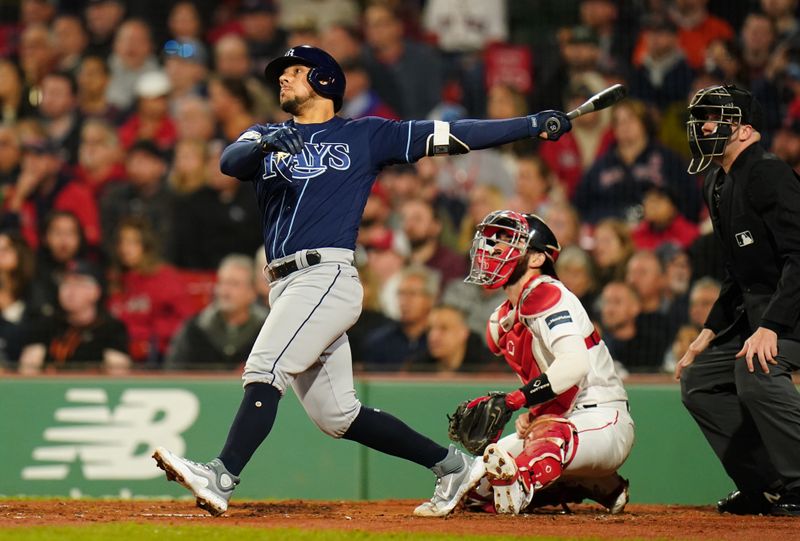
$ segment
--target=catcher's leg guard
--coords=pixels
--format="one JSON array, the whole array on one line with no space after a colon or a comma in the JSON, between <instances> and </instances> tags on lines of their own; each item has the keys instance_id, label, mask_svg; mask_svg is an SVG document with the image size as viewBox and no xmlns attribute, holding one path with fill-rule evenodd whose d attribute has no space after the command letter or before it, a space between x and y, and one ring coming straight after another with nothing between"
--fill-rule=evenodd
<instances>
[{"instance_id":1,"label":"catcher's leg guard","mask_svg":"<svg viewBox=\"0 0 800 541\"><path fill-rule=\"evenodd\" d=\"M549 485L559 478L575 453L577 446L574 426L567 419L554 416L543 416L536 419L525 438L524 451L515 459L521 477L528 477L529 481L536 491Z\"/></svg>"}]
</instances>

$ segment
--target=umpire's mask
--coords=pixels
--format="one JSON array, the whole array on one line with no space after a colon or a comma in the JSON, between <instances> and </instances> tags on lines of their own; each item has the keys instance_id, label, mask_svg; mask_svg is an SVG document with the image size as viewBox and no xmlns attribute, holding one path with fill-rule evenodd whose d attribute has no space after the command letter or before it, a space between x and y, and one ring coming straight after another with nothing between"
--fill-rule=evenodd
<instances>
[{"instance_id":1,"label":"umpire's mask","mask_svg":"<svg viewBox=\"0 0 800 541\"><path fill-rule=\"evenodd\" d=\"M713 157L721 157L733 133L743 124L751 124L757 131L761 129L762 114L760 106L749 92L734 85L716 85L701 89L693 97L688 107L687 136L692 156L688 169L688 173L695 174L703 171L711 164ZM708 123L716 125L713 131L707 134L703 132L703 126Z\"/></svg>"}]
</instances>

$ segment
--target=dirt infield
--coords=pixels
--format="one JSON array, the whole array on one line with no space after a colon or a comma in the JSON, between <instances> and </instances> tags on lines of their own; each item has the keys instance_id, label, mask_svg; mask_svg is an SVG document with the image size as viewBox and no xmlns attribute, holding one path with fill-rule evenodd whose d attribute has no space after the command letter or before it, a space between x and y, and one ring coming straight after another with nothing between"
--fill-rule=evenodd
<instances>
[{"instance_id":1,"label":"dirt infield","mask_svg":"<svg viewBox=\"0 0 800 541\"><path fill-rule=\"evenodd\" d=\"M373 502L327 502L296 500L275 502L235 502L224 517L212 518L187 501L164 501L2 500L0 504L0 527L43 525L75 525L116 522L197 524L227 526L303 528L319 530L359 530L375 532L435 532L455 534L492 535L490 534L557 536L576 538L589 537L604 539L668 539L785 541L798 538L800 520L789 518L720 516L709 507L631 505L624 514L613 516L600 513L599 508L586 505L572 506L573 514L565 515L553 511L515 517L460 512L446 519L431 519L414 517L410 514L417 502L401 500Z\"/></svg>"}]
</instances>

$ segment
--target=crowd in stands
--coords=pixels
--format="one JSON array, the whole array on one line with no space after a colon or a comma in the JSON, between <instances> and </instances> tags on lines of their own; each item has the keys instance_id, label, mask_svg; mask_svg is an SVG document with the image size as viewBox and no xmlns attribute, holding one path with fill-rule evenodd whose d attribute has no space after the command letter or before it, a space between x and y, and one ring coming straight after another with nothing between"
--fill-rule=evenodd
<instances>
[{"instance_id":1,"label":"crowd in stands","mask_svg":"<svg viewBox=\"0 0 800 541\"><path fill-rule=\"evenodd\" d=\"M556 270L594 319L622 374L669 371L699 331L718 293L723 271L701 195L702 179L688 174L685 129L687 99L699 88L726 81L748 87L766 108L763 143L800 172L800 23L797 0L185 0L126 2L119 0L22 0L0 6L0 370L30 374L65 369L99 369L116 375L134 370L240 369L269 309L260 217L252 187L219 172L220 152L252 124L288 120L262 75L265 64L295 45L310 44L326 49L339 61L348 77L342 116L411 119L509 118L545 109L569 110L612 83L625 83L631 96L613 108L574 119L573 130L557 142L523 141L495 149L392 166L381 173L365 208L355 256L365 290L363 315L349 334L355 365L364 371L486 372L508 370L485 347L485 323L505 294L463 283L474 226L490 211L503 208L540 214L554 230L563 248Z\"/></svg>"}]
</instances>

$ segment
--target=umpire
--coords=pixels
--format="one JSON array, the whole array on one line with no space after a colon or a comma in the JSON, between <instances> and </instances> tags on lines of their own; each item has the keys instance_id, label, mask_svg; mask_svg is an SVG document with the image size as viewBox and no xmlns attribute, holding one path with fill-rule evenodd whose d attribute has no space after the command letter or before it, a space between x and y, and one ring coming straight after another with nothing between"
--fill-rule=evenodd
<instances>
[{"instance_id":1,"label":"umpire","mask_svg":"<svg viewBox=\"0 0 800 541\"><path fill-rule=\"evenodd\" d=\"M790 377L800 366L800 181L789 166L759 145L763 114L759 103L747 91L732 85L707 87L697 92L690 102L687 134L693 157L688 172L699 173L714 164L707 174L703 190L715 233L723 249L726 276L719 296L701 332L676 367L676 377L681 379L682 399L738 489L717 503L719 512L800 516L800 397Z\"/></svg>"}]
</instances>

